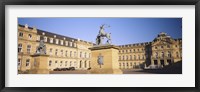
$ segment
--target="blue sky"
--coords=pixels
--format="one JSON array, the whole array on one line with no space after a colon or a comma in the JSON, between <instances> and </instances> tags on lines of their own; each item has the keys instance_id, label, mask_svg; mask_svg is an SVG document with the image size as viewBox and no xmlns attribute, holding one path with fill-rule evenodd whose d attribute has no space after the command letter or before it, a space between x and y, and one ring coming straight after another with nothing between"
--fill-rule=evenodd
<instances>
[{"instance_id":1,"label":"blue sky","mask_svg":"<svg viewBox=\"0 0 200 92\"><path fill-rule=\"evenodd\" d=\"M116 45L121 45L128 44L145 42L149 42L153 40L160 32L165 32L173 38L182 38L182 18L18 18L18 23L23 25L27 24L31 27L35 26L37 28L46 31L62 35L67 36L74 38L79 38L79 39L91 42L95 42L96 37L102 24L107 24L111 26L110 28L105 28L105 32L111 33L112 43Z\"/></svg>"}]
</instances>

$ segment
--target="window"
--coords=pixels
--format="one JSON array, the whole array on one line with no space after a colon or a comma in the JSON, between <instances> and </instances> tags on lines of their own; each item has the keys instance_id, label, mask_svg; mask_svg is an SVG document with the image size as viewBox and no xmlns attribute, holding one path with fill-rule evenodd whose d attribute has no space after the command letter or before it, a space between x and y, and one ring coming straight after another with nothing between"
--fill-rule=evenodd
<instances>
[{"instance_id":1,"label":"window","mask_svg":"<svg viewBox=\"0 0 200 92\"><path fill-rule=\"evenodd\" d=\"M171 57L171 53L172 52L168 51L168 57Z\"/></svg>"},{"instance_id":2,"label":"window","mask_svg":"<svg viewBox=\"0 0 200 92\"><path fill-rule=\"evenodd\" d=\"M55 54L57 57L58 53L58 49L56 49Z\"/></svg>"},{"instance_id":3,"label":"window","mask_svg":"<svg viewBox=\"0 0 200 92\"><path fill-rule=\"evenodd\" d=\"M123 55L123 59L124 61L124 57Z\"/></svg>"},{"instance_id":4,"label":"window","mask_svg":"<svg viewBox=\"0 0 200 92\"><path fill-rule=\"evenodd\" d=\"M176 49L178 46L179 45L175 45Z\"/></svg>"},{"instance_id":5,"label":"window","mask_svg":"<svg viewBox=\"0 0 200 92\"><path fill-rule=\"evenodd\" d=\"M21 59L18 59L18 67L22 66L21 65Z\"/></svg>"},{"instance_id":6,"label":"window","mask_svg":"<svg viewBox=\"0 0 200 92\"><path fill-rule=\"evenodd\" d=\"M62 61L60 61L60 66L62 66Z\"/></svg>"},{"instance_id":7,"label":"window","mask_svg":"<svg viewBox=\"0 0 200 92\"><path fill-rule=\"evenodd\" d=\"M44 37L44 42L47 42L47 37Z\"/></svg>"},{"instance_id":8,"label":"window","mask_svg":"<svg viewBox=\"0 0 200 92\"><path fill-rule=\"evenodd\" d=\"M164 52L161 52L161 55L163 59L164 57Z\"/></svg>"},{"instance_id":9,"label":"window","mask_svg":"<svg viewBox=\"0 0 200 92\"><path fill-rule=\"evenodd\" d=\"M85 59L87 55L87 54L85 51Z\"/></svg>"},{"instance_id":10,"label":"window","mask_svg":"<svg viewBox=\"0 0 200 92\"><path fill-rule=\"evenodd\" d=\"M121 56L119 56L119 60L121 60Z\"/></svg>"},{"instance_id":11,"label":"window","mask_svg":"<svg viewBox=\"0 0 200 92\"><path fill-rule=\"evenodd\" d=\"M157 49L156 45L155 48L156 49Z\"/></svg>"},{"instance_id":12,"label":"window","mask_svg":"<svg viewBox=\"0 0 200 92\"><path fill-rule=\"evenodd\" d=\"M72 42L70 42L70 47L72 47Z\"/></svg>"},{"instance_id":13,"label":"window","mask_svg":"<svg viewBox=\"0 0 200 92\"><path fill-rule=\"evenodd\" d=\"M67 66L67 61L65 61L65 66Z\"/></svg>"},{"instance_id":14,"label":"window","mask_svg":"<svg viewBox=\"0 0 200 92\"><path fill-rule=\"evenodd\" d=\"M23 33L21 31L19 34L19 37L23 37Z\"/></svg>"},{"instance_id":15,"label":"window","mask_svg":"<svg viewBox=\"0 0 200 92\"><path fill-rule=\"evenodd\" d=\"M74 51L74 57L76 57L76 51Z\"/></svg>"},{"instance_id":16,"label":"window","mask_svg":"<svg viewBox=\"0 0 200 92\"><path fill-rule=\"evenodd\" d=\"M62 43L59 44L63 45L63 40L59 41Z\"/></svg>"},{"instance_id":17,"label":"window","mask_svg":"<svg viewBox=\"0 0 200 92\"><path fill-rule=\"evenodd\" d=\"M132 52L131 48L130 50L130 54Z\"/></svg>"},{"instance_id":18,"label":"window","mask_svg":"<svg viewBox=\"0 0 200 92\"><path fill-rule=\"evenodd\" d=\"M68 53L67 55L68 51L65 51L65 55L67 58L68 55Z\"/></svg>"},{"instance_id":19,"label":"window","mask_svg":"<svg viewBox=\"0 0 200 92\"><path fill-rule=\"evenodd\" d=\"M160 47L163 48L163 46Z\"/></svg>"},{"instance_id":20,"label":"window","mask_svg":"<svg viewBox=\"0 0 200 92\"><path fill-rule=\"evenodd\" d=\"M72 65L72 61L70 61L70 68Z\"/></svg>"},{"instance_id":21,"label":"window","mask_svg":"<svg viewBox=\"0 0 200 92\"><path fill-rule=\"evenodd\" d=\"M128 56L126 56L126 60L128 60Z\"/></svg>"},{"instance_id":22,"label":"window","mask_svg":"<svg viewBox=\"0 0 200 92\"><path fill-rule=\"evenodd\" d=\"M132 62L131 61L130 66L133 66Z\"/></svg>"},{"instance_id":23,"label":"window","mask_svg":"<svg viewBox=\"0 0 200 92\"><path fill-rule=\"evenodd\" d=\"M52 55L52 50L54 49L50 48L50 55Z\"/></svg>"},{"instance_id":24,"label":"window","mask_svg":"<svg viewBox=\"0 0 200 92\"><path fill-rule=\"evenodd\" d=\"M65 45L68 46L68 41L65 41Z\"/></svg>"},{"instance_id":25,"label":"window","mask_svg":"<svg viewBox=\"0 0 200 92\"><path fill-rule=\"evenodd\" d=\"M50 38L50 43L53 43L53 38Z\"/></svg>"},{"instance_id":26,"label":"window","mask_svg":"<svg viewBox=\"0 0 200 92\"><path fill-rule=\"evenodd\" d=\"M63 50L61 50L61 56L63 56Z\"/></svg>"},{"instance_id":27,"label":"window","mask_svg":"<svg viewBox=\"0 0 200 92\"><path fill-rule=\"evenodd\" d=\"M70 57L72 57L72 51L70 51Z\"/></svg>"},{"instance_id":28,"label":"window","mask_svg":"<svg viewBox=\"0 0 200 92\"><path fill-rule=\"evenodd\" d=\"M27 68L30 64L30 59L27 59L26 62L26 66Z\"/></svg>"},{"instance_id":29,"label":"window","mask_svg":"<svg viewBox=\"0 0 200 92\"><path fill-rule=\"evenodd\" d=\"M58 38L57 40L56 38L56 44L60 43L59 42Z\"/></svg>"},{"instance_id":30,"label":"window","mask_svg":"<svg viewBox=\"0 0 200 92\"><path fill-rule=\"evenodd\" d=\"M135 52L135 48L133 51Z\"/></svg>"},{"instance_id":31,"label":"window","mask_svg":"<svg viewBox=\"0 0 200 92\"><path fill-rule=\"evenodd\" d=\"M139 48L138 51L139 53Z\"/></svg>"},{"instance_id":32,"label":"window","mask_svg":"<svg viewBox=\"0 0 200 92\"><path fill-rule=\"evenodd\" d=\"M31 51L31 45L27 45L27 53L30 53Z\"/></svg>"},{"instance_id":33,"label":"window","mask_svg":"<svg viewBox=\"0 0 200 92\"><path fill-rule=\"evenodd\" d=\"M129 66L128 62L127 64L127 68Z\"/></svg>"},{"instance_id":34,"label":"window","mask_svg":"<svg viewBox=\"0 0 200 92\"><path fill-rule=\"evenodd\" d=\"M50 59L49 64L50 67L52 65L52 61Z\"/></svg>"},{"instance_id":35,"label":"window","mask_svg":"<svg viewBox=\"0 0 200 92\"><path fill-rule=\"evenodd\" d=\"M140 59L140 55L138 55L138 59Z\"/></svg>"},{"instance_id":36,"label":"window","mask_svg":"<svg viewBox=\"0 0 200 92\"><path fill-rule=\"evenodd\" d=\"M130 60L132 60L132 55L130 55Z\"/></svg>"},{"instance_id":37,"label":"window","mask_svg":"<svg viewBox=\"0 0 200 92\"><path fill-rule=\"evenodd\" d=\"M76 47L76 43L74 43L74 47Z\"/></svg>"},{"instance_id":38,"label":"window","mask_svg":"<svg viewBox=\"0 0 200 92\"><path fill-rule=\"evenodd\" d=\"M82 52L80 52L80 59L82 56Z\"/></svg>"},{"instance_id":39,"label":"window","mask_svg":"<svg viewBox=\"0 0 200 92\"><path fill-rule=\"evenodd\" d=\"M22 52L22 44L18 44L18 53L21 52Z\"/></svg>"},{"instance_id":40,"label":"window","mask_svg":"<svg viewBox=\"0 0 200 92\"><path fill-rule=\"evenodd\" d=\"M134 55L134 60L136 60L136 55Z\"/></svg>"},{"instance_id":41,"label":"window","mask_svg":"<svg viewBox=\"0 0 200 92\"><path fill-rule=\"evenodd\" d=\"M32 35L30 34L28 34L29 39L33 38L32 37Z\"/></svg>"},{"instance_id":42,"label":"window","mask_svg":"<svg viewBox=\"0 0 200 92\"><path fill-rule=\"evenodd\" d=\"M121 63L119 63L119 66L121 66Z\"/></svg>"},{"instance_id":43,"label":"window","mask_svg":"<svg viewBox=\"0 0 200 92\"><path fill-rule=\"evenodd\" d=\"M158 52L156 52L155 55L156 58L158 58Z\"/></svg>"}]
</instances>

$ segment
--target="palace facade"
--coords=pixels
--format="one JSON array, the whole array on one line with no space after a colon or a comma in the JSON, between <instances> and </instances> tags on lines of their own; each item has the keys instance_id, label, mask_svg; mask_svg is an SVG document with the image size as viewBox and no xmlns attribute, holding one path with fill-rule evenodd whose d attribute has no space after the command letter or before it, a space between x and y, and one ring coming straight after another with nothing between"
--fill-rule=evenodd
<instances>
[{"instance_id":1,"label":"palace facade","mask_svg":"<svg viewBox=\"0 0 200 92\"><path fill-rule=\"evenodd\" d=\"M39 44L40 40L44 40L46 47L46 52L49 56L48 61L48 70L52 70L56 68L63 68L74 67L78 70L85 70L89 68L90 68L91 58L91 51L87 48L93 47L95 44L91 42L81 40L49 32L34 28L35 27L28 27L28 25L18 25L18 70L23 71L29 70L31 65L29 63L35 59L30 56L34 54L35 54L37 46L39 46ZM122 70L123 69L144 68L153 65L162 66L166 66L182 60L182 40L180 39L174 39L169 36L165 33L162 32L151 42L140 43L136 44L130 44L117 46L119 47L119 57L115 57L120 59L119 60L119 66Z\"/></svg>"}]
</instances>

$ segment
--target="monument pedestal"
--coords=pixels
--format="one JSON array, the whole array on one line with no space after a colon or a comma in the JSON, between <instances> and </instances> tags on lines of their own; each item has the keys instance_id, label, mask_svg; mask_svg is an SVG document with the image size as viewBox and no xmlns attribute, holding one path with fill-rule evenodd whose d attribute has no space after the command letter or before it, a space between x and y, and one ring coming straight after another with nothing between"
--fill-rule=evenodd
<instances>
[{"instance_id":1,"label":"monument pedestal","mask_svg":"<svg viewBox=\"0 0 200 92\"><path fill-rule=\"evenodd\" d=\"M90 48L88 49L90 49L92 54L91 61L91 71L90 69L89 73L94 74L122 74L122 72L119 68L118 55L118 47L113 45L105 45L103 46L97 46ZM99 56L103 56L102 57L103 64L101 66L98 62Z\"/></svg>"},{"instance_id":2,"label":"monument pedestal","mask_svg":"<svg viewBox=\"0 0 200 92\"><path fill-rule=\"evenodd\" d=\"M36 53L36 55L32 55L32 57L35 59L31 62L31 66L30 73L33 74L49 74L48 65L48 59L49 55L41 54L43 55L39 54L37 55Z\"/></svg>"}]
</instances>

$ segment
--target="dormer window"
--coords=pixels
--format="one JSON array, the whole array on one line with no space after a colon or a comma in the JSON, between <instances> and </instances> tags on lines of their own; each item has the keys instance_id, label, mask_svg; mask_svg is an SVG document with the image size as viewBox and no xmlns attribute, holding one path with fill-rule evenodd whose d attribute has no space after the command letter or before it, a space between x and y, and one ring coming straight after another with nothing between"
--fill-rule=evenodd
<instances>
[{"instance_id":1,"label":"dormer window","mask_svg":"<svg viewBox=\"0 0 200 92\"><path fill-rule=\"evenodd\" d=\"M72 42L70 42L70 47L72 47Z\"/></svg>"},{"instance_id":2,"label":"dormer window","mask_svg":"<svg viewBox=\"0 0 200 92\"><path fill-rule=\"evenodd\" d=\"M60 43L59 42L58 38L57 40L56 38L56 44Z\"/></svg>"},{"instance_id":3,"label":"dormer window","mask_svg":"<svg viewBox=\"0 0 200 92\"><path fill-rule=\"evenodd\" d=\"M53 38L50 38L50 43L53 43Z\"/></svg>"},{"instance_id":4,"label":"dormer window","mask_svg":"<svg viewBox=\"0 0 200 92\"><path fill-rule=\"evenodd\" d=\"M59 44L63 45L63 40L59 41L62 43Z\"/></svg>"},{"instance_id":5,"label":"dormer window","mask_svg":"<svg viewBox=\"0 0 200 92\"><path fill-rule=\"evenodd\" d=\"M65 45L68 46L68 41L65 41Z\"/></svg>"},{"instance_id":6,"label":"dormer window","mask_svg":"<svg viewBox=\"0 0 200 92\"><path fill-rule=\"evenodd\" d=\"M47 42L47 37L44 37L44 42Z\"/></svg>"},{"instance_id":7,"label":"dormer window","mask_svg":"<svg viewBox=\"0 0 200 92\"><path fill-rule=\"evenodd\" d=\"M76 43L74 43L74 47L76 47Z\"/></svg>"}]
</instances>

